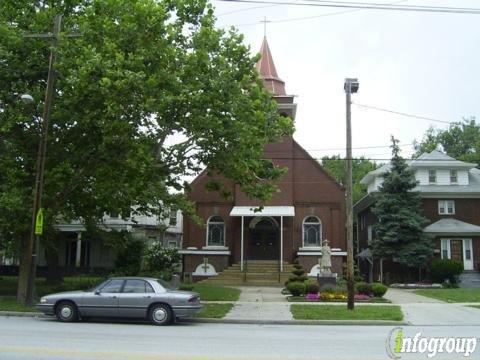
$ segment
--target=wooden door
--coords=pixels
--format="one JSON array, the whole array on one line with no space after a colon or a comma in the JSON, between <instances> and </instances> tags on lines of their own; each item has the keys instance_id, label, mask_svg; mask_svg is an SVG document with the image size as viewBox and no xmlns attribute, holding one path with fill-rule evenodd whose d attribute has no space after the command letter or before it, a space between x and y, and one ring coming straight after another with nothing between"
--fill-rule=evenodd
<instances>
[{"instance_id":1,"label":"wooden door","mask_svg":"<svg viewBox=\"0 0 480 360\"><path fill-rule=\"evenodd\" d=\"M461 239L452 239L450 241L451 259L463 263L463 240Z\"/></svg>"}]
</instances>

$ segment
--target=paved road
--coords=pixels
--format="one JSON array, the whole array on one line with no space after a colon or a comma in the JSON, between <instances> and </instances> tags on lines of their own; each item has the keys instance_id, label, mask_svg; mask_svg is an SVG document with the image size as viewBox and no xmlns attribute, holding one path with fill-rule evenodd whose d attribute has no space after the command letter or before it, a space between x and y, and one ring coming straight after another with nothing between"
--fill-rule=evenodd
<instances>
[{"instance_id":1,"label":"paved road","mask_svg":"<svg viewBox=\"0 0 480 360\"><path fill-rule=\"evenodd\" d=\"M48 319L32 318L0 317L0 360L49 360L58 359L75 360L79 359L146 360L197 360L201 359L216 360L260 359L264 360L305 359L352 360L356 359L367 360L387 359L385 347L386 336L393 327L377 326L338 326L264 325L204 324L180 324L169 327L157 327L146 324L130 323L84 322L73 324L64 324ZM429 336L479 336L480 326L438 326L436 327L405 327L405 332L412 333L420 331ZM402 359L427 359L426 355L402 356ZM459 360L464 356L439 357ZM479 347L472 358L480 357L480 344Z\"/></svg>"}]
</instances>

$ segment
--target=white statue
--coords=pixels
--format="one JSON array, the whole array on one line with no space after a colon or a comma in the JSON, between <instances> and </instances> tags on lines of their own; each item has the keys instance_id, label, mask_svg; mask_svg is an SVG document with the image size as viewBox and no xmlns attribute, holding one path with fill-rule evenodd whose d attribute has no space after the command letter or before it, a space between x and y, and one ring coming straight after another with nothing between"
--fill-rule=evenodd
<instances>
[{"instance_id":1,"label":"white statue","mask_svg":"<svg viewBox=\"0 0 480 360\"><path fill-rule=\"evenodd\" d=\"M331 265L332 267L331 260L331 253L332 255L331 249L328 245L329 240L325 239L321 248L322 256L320 262L320 272L323 273L330 274L331 272Z\"/></svg>"}]
</instances>

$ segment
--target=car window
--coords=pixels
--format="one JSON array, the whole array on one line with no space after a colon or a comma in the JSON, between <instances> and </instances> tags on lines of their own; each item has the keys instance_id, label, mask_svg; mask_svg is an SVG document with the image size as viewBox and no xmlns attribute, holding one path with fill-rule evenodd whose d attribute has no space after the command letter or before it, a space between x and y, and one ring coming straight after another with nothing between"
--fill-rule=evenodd
<instances>
[{"instance_id":1,"label":"car window","mask_svg":"<svg viewBox=\"0 0 480 360\"><path fill-rule=\"evenodd\" d=\"M123 290L123 293L150 293L154 292L153 289L150 284L143 280L127 280L125 286Z\"/></svg>"},{"instance_id":2,"label":"car window","mask_svg":"<svg viewBox=\"0 0 480 360\"><path fill-rule=\"evenodd\" d=\"M116 279L109 281L104 287L101 288L101 292L106 293L119 293L123 284L124 280Z\"/></svg>"}]
</instances>

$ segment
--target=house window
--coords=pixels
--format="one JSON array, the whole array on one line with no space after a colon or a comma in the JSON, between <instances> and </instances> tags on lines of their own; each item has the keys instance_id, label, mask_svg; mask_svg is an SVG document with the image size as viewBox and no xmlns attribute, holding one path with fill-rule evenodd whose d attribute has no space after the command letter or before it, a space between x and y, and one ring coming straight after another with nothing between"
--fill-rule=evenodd
<instances>
[{"instance_id":1,"label":"house window","mask_svg":"<svg viewBox=\"0 0 480 360\"><path fill-rule=\"evenodd\" d=\"M438 203L438 211L440 215L450 215L455 214L455 205L454 200L439 200Z\"/></svg>"},{"instance_id":2,"label":"house window","mask_svg":"<svg viewBox=\"0 0 480 360\"><path fill-rule=\"evenodd\" d=\"M457 170L450 170L450 183L454 184L458 183L458 181Z\"/></svg>"},{"instance_id":3,"label":"house window","mask_svg":"<svg viewBox=\"0 0 480 360\"><path fill-rule=\"evenodd\" d=\"M207 237L207 246L224 246L225 242L225 224L223 220L220 216L213 216L208 220Z\"/></svg>"},{"instance_id":4,"label":"house window","mask_svg":"<svg viewBox=\"0 0 480 360\"><path fill-rule=\"evenodd\" d=\"M167 246L170 248L177 248L177 241L175 240L169 240Z\"/></svg>"},{"instance_id":5,"label":"house window","mask_svg":"<svg viewBox=\"0 0 480 360\"><path fill-rule=\"evenodd\" d=\"M429 177L429 183L436 183L436 170L430 170L428 171Z\"/></svg>"},{"instance_id":6,"label":"house window","mask_svg":"<svg viewBox=\"0 0 480 360\"><path fill-rule=\"evenodd\" d=\"M305 247L320 247L322 238L321 227L321 222L317 217L311 216L305 218L303 222L303 243Z\"/></svg>"},{"instance_id":7,"label":"house window","mask_svg":"<svg viewBox=\"0 0 480 360\"><path fill-rule=\"evenodd\" d=\"M176 210L172 210L170 211L169 220L169 225L172 226L176 226L177 224L177 212Z\"/></svg>"}]
</instances>

